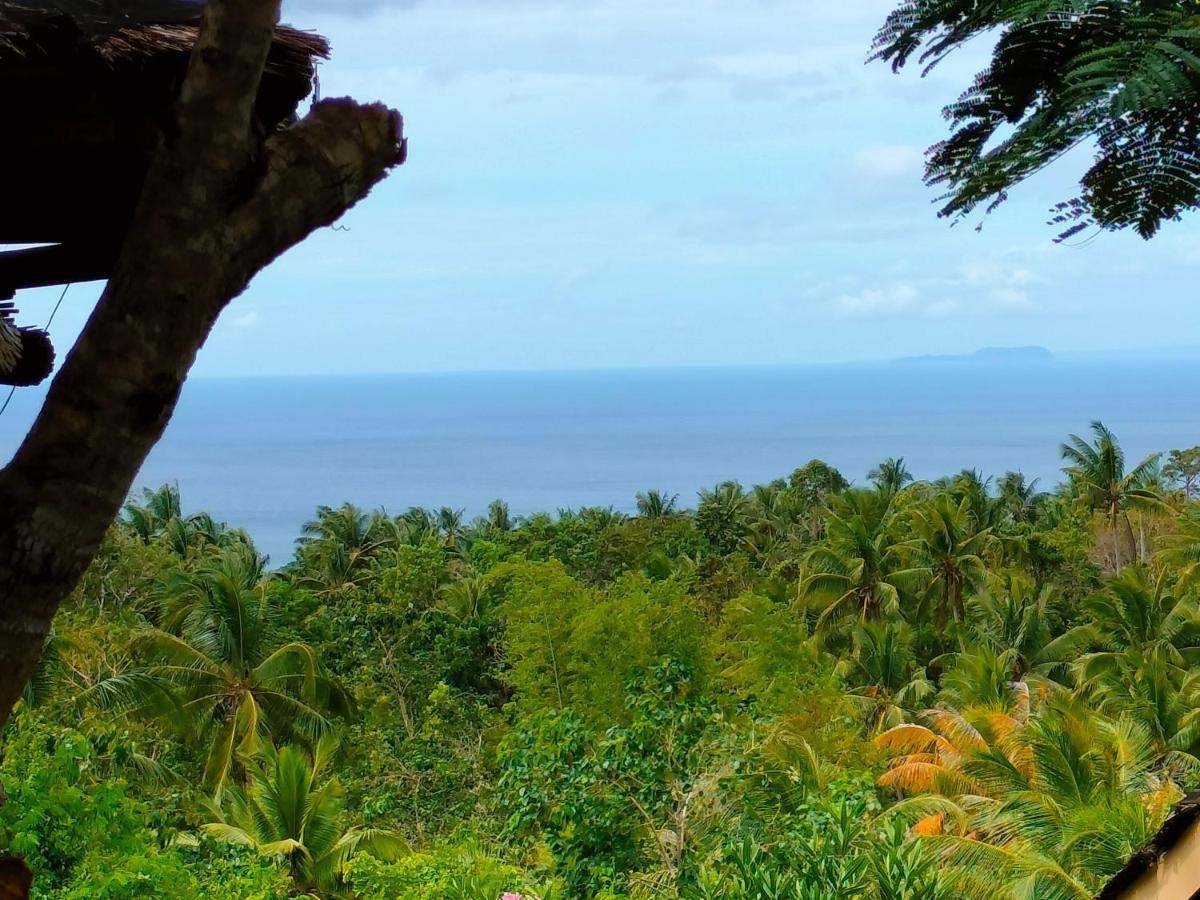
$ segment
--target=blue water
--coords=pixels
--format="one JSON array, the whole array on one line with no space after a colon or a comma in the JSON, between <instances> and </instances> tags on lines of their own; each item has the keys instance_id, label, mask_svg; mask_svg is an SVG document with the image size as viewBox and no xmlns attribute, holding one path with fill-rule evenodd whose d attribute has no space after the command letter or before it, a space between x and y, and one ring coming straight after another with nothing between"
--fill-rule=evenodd
<instances>
[{"instance_id":1,"label":"blue water","mask_svg":"<svg viewBox=\"0 0 1200 900\"><path fill-rule=\"evenodd\" d=\"M186 509L202 509L248 530L278 565L290 558L294 537L318 505L348 502L398 513L412 505L456 507L474 516L496 497L506 498L516 514L595 504L632 510L636 492L654 487L677 493L689 504L698 489L729 478L751 484L782 475L818 456L859 481L884 456L903 456L917 477L935 477L971 467L992 475L1016 468L1050 486L1060 478L1058 446L1069 432L1085 433L1090 419L1101 418L1118 434L1131 460L1152 451L1200 445L1200 361L1058 361L1028 366L965 364L892 364L784 368L272 379L194 379L188 384L173 422L141 472L139 486L178 481ZM7 459L32 420L40 395L21 392L0 424L0 454Z\"/></svg>"}]
</instances>

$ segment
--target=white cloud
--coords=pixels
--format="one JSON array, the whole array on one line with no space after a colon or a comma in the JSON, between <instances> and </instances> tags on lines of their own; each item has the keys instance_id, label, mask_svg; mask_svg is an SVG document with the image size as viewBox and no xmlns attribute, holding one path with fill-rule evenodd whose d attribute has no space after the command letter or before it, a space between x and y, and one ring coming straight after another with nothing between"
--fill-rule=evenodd
<instances>
[{"instance_id":1,"label":"white cloud","mask_svg":"<svg viewBox=\"0 0 1200 900\"><path fill-rule=\"evenodd\" d=\"M850 162L850 168L854 175L875 181L910 180L917 180L923 171L924 152L921 147L910 145L874 145L860 148L853 155Z\"/></svg>"},{"instance_id":2,"label":"white cloud","mask_svg":"<svg viewBox=\"0 0 1200 900\"><path fill-rule=\"evenodd\" d=\"M1038 282L1036 276L1026 270L1020 270L988 282L979 278L928 278L904 281L880 288L865 288L856 292L838 294L834 301L835 310L842 316L857 318L891 318L930 319L966 316L1022 314L1034 312L1036 307L1024 285Z\"/></svg>"},{"instance_id":3,"label":"white cloud","mask_svg":"<svg viewBox=\"0 0 1200 900\"><path fill-rule=\"evenodd\" d=\"M1047 283L1046 279L1030 268L993 259L975 259L964 263L959 270L962 286L975 296L982 296L993 312L1012 313L1031 312L1037 308L1031 296L1030 288Z\"/></svg>"},{"instance_id":4,"label":"white cloud","mask_svg":"<svg viewBox=\"0 0 1200 900\"><path fill-rule=\"evenodd\" d=\"M884 289L866 289L854 294L844 294L837 297L833 303L842 314L853 317L870 318L904 315L919 310L919 292L910 284L897 284Z\"/></svg>"}]
</instances>

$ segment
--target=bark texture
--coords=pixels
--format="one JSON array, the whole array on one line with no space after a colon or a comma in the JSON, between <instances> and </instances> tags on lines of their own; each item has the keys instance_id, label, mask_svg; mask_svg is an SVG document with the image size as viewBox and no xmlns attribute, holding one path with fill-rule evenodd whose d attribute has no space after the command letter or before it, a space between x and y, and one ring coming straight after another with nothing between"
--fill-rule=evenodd
<instances>
[{"instance_id":1,"label":"bark texture","mask_svg":"<svg viewBox=\"0 0 1200 900\"><path fill-rule=\"evenodd\" d=\"M4 722L38 660L53 615L90 563L144 460L170 419L186 375L218 315L261 268L316 229L331 224L405 157L400 115L381 105L361 106L347 99L319 102L303 121L263 139L253 120L254 100L279 13L279 0L210 0L171 127L165 133L114 272L103 295L52 387L35 425L9 465L0 471L0 726Z\"/></svg>"}]
</instances>

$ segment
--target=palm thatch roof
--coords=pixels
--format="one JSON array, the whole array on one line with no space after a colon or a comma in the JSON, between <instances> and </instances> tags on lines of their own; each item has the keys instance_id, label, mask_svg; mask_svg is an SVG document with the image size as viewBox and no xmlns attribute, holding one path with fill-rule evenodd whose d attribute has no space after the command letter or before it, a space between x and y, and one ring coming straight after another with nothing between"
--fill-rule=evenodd
<instances>
[{"instance_id":1,"label":"palm thatch roof","mask_svg":"<svg viewBox=\"0 0 1200 900\"><path fill-rule=\"evenodd\" d=\"M15 386L33 386L44 380L53 370L55 355L53 346L48 335L44 330L34 327L18 327L14 319L19 312L10 301L0 301L0 383Z\"/></svg>"},{"instance_id":2,"label":"palm thatch roof","mask_svg":"<svg viewBox=\"0 0 1200 900\"><path fill-rule=\"evenodd\" d=\"M180 88L204 3L197 0L0 0L0 130L0 168L8 177L0 221L0 244L61 244L74 252L0 257L0 299L10 290L105 276L136 203L148 164ZM317 60L328 55L328 43L317 35L282 26L277 32L258 97L257 118L265 132L289 122L311 90Z\"/></svg>"},{"instance_id":3,"label":"palm thatch roof","mask_svg":"<svg viewBox=\"0 0 1200 900\"><path fill-rule=\"evenodd\" d=\"M170 118L197 35L204 0L0 0L0 169L7 179L0 202L0 244L46 245L0 253L0 302L25 288L107 278L112 269L137 202L151 160L163 134L171 130ZM282 26L276 32L257 99L256 122L264 134L287 124L312 90L317 61L329 55L328 41L318 35ZM9 327L10 356L16 327L11 310L0 317ZM11 367L0 358L0 383L12 383Z\"/></svg>"}]
</instances>

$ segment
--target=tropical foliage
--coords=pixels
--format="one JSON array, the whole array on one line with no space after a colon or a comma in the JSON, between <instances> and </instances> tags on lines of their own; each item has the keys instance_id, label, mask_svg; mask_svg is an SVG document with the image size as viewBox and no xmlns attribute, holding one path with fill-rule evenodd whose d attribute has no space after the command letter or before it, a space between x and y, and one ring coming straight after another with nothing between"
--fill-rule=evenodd
<instances>
[{"instance_id":1,"label":"tropical foliage","mask_svg":"<svg viewBox=\"0 0 1200 900\"><path fill-rule=\"evenodd\" d=\"M1146 238L1200 203L1200 29L1195 2L1151 0L1006 0L982 3L959 0L903 0L877 33L874 55L899 70L915 57L926 72L974 39L987 36L995 41L989 64L944 111L951 128L951 136L929 149L926 180L946 190L941 215L961 217L984 205L990 210L1003 201L1014 187L1082 144L1094 145L1094 162L1081 178L1079 194L1058 204L1056 218L1068 236L1093 226L1105 229L1132 228Z\"/></svg>"},{"instance_id":2,"label":"tropical foliage","mask_svg":"<svg viewBox=\"0 0 1200 900\"><path fill-rule=\"evenodd\" d=\"M30 860L39 897L116 897L609 898L858 898L864 900L1090 897L1158 827L1175 801L1200 783L1200 515L1190 492L1185 451L1127 466L1118 438L1100 424L1063 444L1063 482L1044 492L1019 473L963 473L918 481L901 459L886 459L856 486L820 460L762 486L723 483L700 493L692 510L666 491L646 490L621 511L605 507L517 517L499 500L474 520L456 509L365 512L349 505L318 509L287 566L271 571L245 533L186 511L174 487L146 493L130 502L57 625L44 661L4 736L0 849Z\"/></svg>"}]
</instances>

